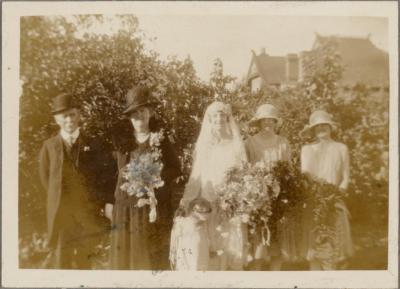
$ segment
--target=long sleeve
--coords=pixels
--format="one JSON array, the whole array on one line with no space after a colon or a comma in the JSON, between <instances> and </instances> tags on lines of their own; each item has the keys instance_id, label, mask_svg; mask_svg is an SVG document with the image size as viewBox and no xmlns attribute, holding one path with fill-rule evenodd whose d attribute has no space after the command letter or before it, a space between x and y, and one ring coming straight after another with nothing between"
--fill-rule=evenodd
<instances>
[{"instance_id":1,"label":"long sleeve","mask_svg":"<svg viewBox=\"0 0 400 289\"><path fill-rule=\"evenodd\" d=\"M49 172L49 158L48 151L46 143L42 145L42 147L39 154L39 174L42 185L46 190L47 191L48 190Z\"/></svg>"},{"instance_id":2,"label":"long sleeve","mask_svg":"<svg viewBox=\"0 0 400 289\"><path fill-rule=\"evenodd\" d=\"M167 136L162 143L163 156L163 160L165 168L164 169L162 175L163 179L167 182L171 182L172 181L181 175L180 162L175 150L172 145Z\"/></svg>"},{"instance_id":3,"label":"long sleeve","mask_svg":"<svg viewBox=\"0 0 400 289\"><path fill-rule=\"evenodd\" d=\"M300 158L301 166L301 171L302 173L306 173L307 171L307 157L306 148L304 145L301 149L301 154Z\"/></svg>"},{"instance_id":4,"label":"long sleeve","mask_svg":"<svg viewBox=\"0 0 400 289\"><path fill-rule=\"evenodd\" d=\"M251 137L249 137L245 142L245 147L247 159L250 163L254 163L255 162L254 149L251 141Z\"/></svg>"},{"instance_id":5,"label":"long sleeve","mask_svg":"<svg viewBox=\"0 0 400 289\"><path fill-rule=\"evenodd\" d=\"M348 150L346 146L344 146L342 153L342 159L343 171L342 180L339 186L340 189L346 190L348 186L350 179L350 165L349 154Z\"/></svg>"},{"instance_id":6,"label":"long sleeve","mask_svg":"<svg viewBox=\"0 0 400 289\"><path fill-rule=\"evenodd\" d=\"M101 196L101 200L105 203L115 203L114 196L114 192L117 180L118 170L115 158L114 159L110 148L105 145L97 153L97 158L99 161L98 179L97 188Z\"/></svg>"},{"instance_id":7,"label":"long sleeve","mask_svg":"<svg viewBox=\"0 0 400 289\"><path fill-rule=\"evenodd\" d=\"M283 148L283 154L282 161L285 161L290 162L291 160L291 150L289 142L288 143L287 139L284 139Z\"/></svg>"}]
</instances>

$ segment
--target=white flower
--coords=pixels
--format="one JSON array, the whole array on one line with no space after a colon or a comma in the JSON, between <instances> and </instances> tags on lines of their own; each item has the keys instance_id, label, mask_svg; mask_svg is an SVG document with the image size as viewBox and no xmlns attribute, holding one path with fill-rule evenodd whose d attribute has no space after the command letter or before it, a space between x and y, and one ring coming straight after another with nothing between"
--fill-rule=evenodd
<instances>
[{"instance_id":1,"label":"white flower","mask_svg":"<svg viewBox=\"0 0 400 289\"><path fill-rule=\"evenodd\" d=\"M161 130L158 132L150 133L150 137L149 142L150 142L150 146L155 147L159 147L164 138L164 132L165 131Z\"/></svg>"},{"instance_id":2,"label":"white flower","mask_svg":"<svg viewBox=\"0 0 400 289\"><path fill-rule=\"evenodd\" d=\"M146 205L150 205L150 203L149 199L146 199L142 198L137 201L137 205L139 208L144 206Z\"/></svg>"},{"instance_id":3,"label":"white flower","mask_svg":"<svg viewBox=\"0 0 400 289\"><path fill-rule=\"evenodd\" d=\"M280 191L280 187L278 182L276 181L274 181L272 185L272 189L275 197L277 197L279 195Z\"/></svg>"},{"instance_id":4,"label":"white flower","mask_svg":"<svg viewBox=\"0 0 400 289\"><path fill-rule=\"evenodd\" d=\"M85 151L90 151L90 146L84 146L84 151L87 152Z\"/></svg>"},{"instance_id":5,"label":"white flower","mask_svg":"<svg viewBox=\"0 0 400 289\"><path fill-rule=\"evenodd\" d=\"M273 185L273 176L271 174L267 174L264 178L265 183L268 185Z\"/></svg>"},{"instance_id":6,"label":"white flower","mask_svg":"<svg viewBox=\"0 0 400 289\"><path fill-rule=\"evenodd\" d=\"M248 223L250 219L250 216L247 214L242 214L241 217L241 221L244 223Z\"/></svg>"},{"instance_id":7,"label":"white flower","mask_svg":"<svg viewBox=\"0 0 400 289\"><path fill-rule=\"evenodd\" d=\"M258 169L265 169L265 163L262 161L258 161L260 162L255 163L254 167Z\"/></svg>"},{"instance_id":8,"label":"white flower","mask_svg":"<svg viewBox=\"0 0 400 289\"><path fill-rule=\"evenodd\" d=\"M228 204L226 202L222 202L221 204L221 208L224 210L228 209Z\"/></svg>"},{"instance_id":9,"label":"white flower","mask_svg":"<svg viewBox=\"0 0 400 289\"><path fill-rule=\"evenodd\" d=\"M251 175L245 175L243 178L244 181L247 182L251 181L253 178Z\"/></svg>"},{"instance_id":10,"label":"white flower","mask_svg":"<svg viewBox=\"0 0 400 289\"><path fill-rule=\"evenodd\" d=\"M149 222L152 223L156 221L157 215L155 207L151 209L149 213Z\"/></svg>"}]
</instances>

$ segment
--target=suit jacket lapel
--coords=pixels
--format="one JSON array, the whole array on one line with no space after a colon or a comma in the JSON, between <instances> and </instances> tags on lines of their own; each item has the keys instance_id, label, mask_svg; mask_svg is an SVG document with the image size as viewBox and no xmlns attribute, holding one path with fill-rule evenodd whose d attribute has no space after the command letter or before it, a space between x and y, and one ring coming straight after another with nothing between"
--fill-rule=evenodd
<instances>
[{"instance_id":1,"label":"suit jacket lapel","mask_svg":"<svg viewBox=\"0 0 400 289\"><path fill-rule=\"evenodd\" d=\"M75 166L78 168L80 164L81 159L84 147L86 146L87 141L84 135L81 131L78 137L75 141L74 146L76 146L76 150L77 154L75 160Z\"/></svg>"},{"instance_id":2,"label":"suit jacket lapel","mask_svg":"<svg viewBox=\"0 0 400 289\"><path fill-rule=\"evenodd\" d=\"M79 167L82 154L82 151L86 144L86 140L81 131L77 139L75 144L78 146L77 149L76 165L76 167Z\"/></svg>"},{"instance_id":3,"label":"suit jacket lapel","mask_svg":"<svg viewBox=\"0 0 400 289\"><path fill-rule=\"evenodd\" d=\"M54 148L56 156L57 164L61 166L63 162L64 154L63 146L63 142L60 132L55 139L54 146Z\"/></svg>"}]
</instances>

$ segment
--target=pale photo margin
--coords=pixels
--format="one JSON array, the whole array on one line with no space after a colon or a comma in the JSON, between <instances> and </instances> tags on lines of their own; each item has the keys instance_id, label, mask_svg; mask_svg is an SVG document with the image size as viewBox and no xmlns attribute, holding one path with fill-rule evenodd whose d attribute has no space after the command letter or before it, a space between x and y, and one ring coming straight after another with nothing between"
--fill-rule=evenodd
<instances>
[{"instance_id":1,"label":"pale photo margin","mask_svg":"<svg viewBox=\"0 0 400 289\"><path fill-rule=\"evenodd\" d=\"M263 287L284 288L297 287L304 288L398 288L398 242L399 232L398 219L399 205L398 192L399 188L398 93L398 3L393 1L383 2L350 2L211 2L93 2L6 2L2 4L2 137L3 141L2 172L2 286L9 287L175 287L214 287L259 288ZM390 83L390 122L389 203L388 270L376 271L276 272L181 272L120 271L107 270L97 271L31 270L18 268L18 167L19 95L20 91L19 74L19 16L85 14L129 14L184 14L273 15L334 16L358 16L387 17L389 25Z\"/></svg>"}]
</instances>

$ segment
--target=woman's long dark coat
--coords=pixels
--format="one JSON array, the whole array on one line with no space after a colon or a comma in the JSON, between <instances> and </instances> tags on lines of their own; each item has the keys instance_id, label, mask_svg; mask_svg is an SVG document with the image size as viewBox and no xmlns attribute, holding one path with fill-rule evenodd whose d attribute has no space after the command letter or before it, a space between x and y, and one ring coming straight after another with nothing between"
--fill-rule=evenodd
<instances>
[{"instance_id":1,"label":"woman's long dark coat","mask_svg":"<svg viewBox=\"0 0 400 289\"><path fill-rule=\"evenodd\" d=\"M119 147L115 154L117 159L119 172L118 179L115 191L115 200L111 236L111 268L116 269L155 270L168 270L169 241L173 218L171 182L180 175L180 164L176 154L167 136L166 135L160 145L163 167L161 174L165 186L155 190L155 194L157 199L157 220L153 223L149 223L149 206L145 206L141 208L136 207L137 198L133 196L129 196L120 188L124 181L121 174L122 168L130 162L130 158L147 152L151 149L148 141L143 144L137 144L129 141ZM133 132L130 139L135 142Z\"/></svg>"}]
</instances>

